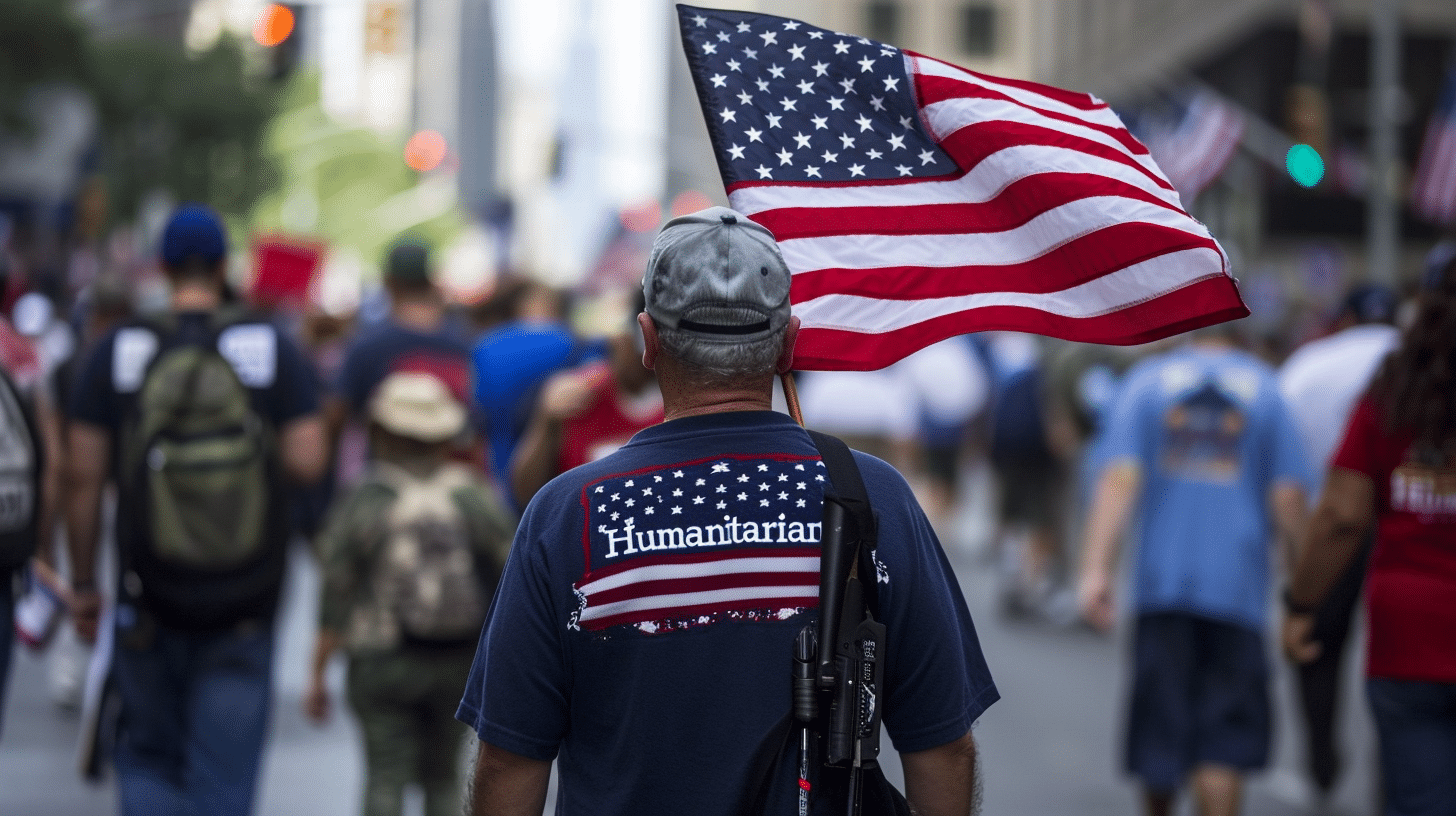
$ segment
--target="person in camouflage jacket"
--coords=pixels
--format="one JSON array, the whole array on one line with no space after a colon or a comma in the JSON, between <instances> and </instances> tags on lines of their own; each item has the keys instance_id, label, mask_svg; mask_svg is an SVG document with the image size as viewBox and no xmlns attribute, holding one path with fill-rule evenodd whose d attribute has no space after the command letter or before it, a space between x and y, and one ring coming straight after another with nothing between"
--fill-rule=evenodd
<instances>
[{"instance_id":1,"label":"person in camouflage jacket","mask_svg":"<svg viewBox=\"0 0 1456 816\"><path fill-rule=\"evenodd\" d=\"M455 816L460 806L459 768L462 728L454 718L489 599L509 549L514 523L493 489L469 468L449 460L450 442L465 426L465 411L438 379L426 374L393 374L382 383L371 405L373 462L361 481L337 504L315 542L321 565L323 584L311 681L304 700L305 713L320 724L329 718L332 705L325 675L332 653L341 648L348 652L347 697L363 731L366 765L364 816L397 816L402 810L404 788L413 783L423 788L426 816Z\"/></svg>"}]
</instances>

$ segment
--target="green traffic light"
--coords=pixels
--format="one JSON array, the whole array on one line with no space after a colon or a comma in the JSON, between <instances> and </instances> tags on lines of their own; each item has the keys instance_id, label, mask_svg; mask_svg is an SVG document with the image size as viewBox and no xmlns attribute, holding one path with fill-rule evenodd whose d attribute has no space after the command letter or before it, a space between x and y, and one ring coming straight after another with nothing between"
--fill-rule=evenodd
<instances>
[{"instance_id":1,"label":"green traffic light","mask_svg":"<svg viewBox=\"0 0 1456 816\"><path fill-rule=\"evenodd\" d=\"M1323 160L1318 152L1308 144L1295 144L1289 150L1286 156L1286 168L1295 182L1305 187L1312 187L1318 184L1325 174L1325 168Z\"/></svg>"}]
</instances>

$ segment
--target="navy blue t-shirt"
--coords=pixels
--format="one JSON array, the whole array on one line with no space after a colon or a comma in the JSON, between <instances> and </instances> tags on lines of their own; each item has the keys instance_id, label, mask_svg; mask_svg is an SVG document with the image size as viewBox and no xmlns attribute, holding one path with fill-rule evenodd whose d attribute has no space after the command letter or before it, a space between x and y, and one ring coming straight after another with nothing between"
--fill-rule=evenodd
<instances>
[{"instance_id":1,"label":"navy blue t-shirt","mask_svg":"<svg viewBox=\"0 0 1456 816\"><path fill-rule=\"evenodd\" d=\"M525 511L457 715L491 745L537 760L559 760L558 814L732 814L740 811L756 751L789 711L792 644L800 628L816 620L822 495L827 475L807 434L787 417L770 411L695 416L648 428L613 455L558 476L537 494ZM885 729L900 752L924 750L957 740L998 697L962 594L937 539L904 480L886 462L856 453L880 526L877 566L881 615L887 626Z\"/></svg>"},{"instance_id":2,"label":"navy blue t-shirt","mask_svg":"<svg viewBox=\"0 0 1456 816\"><path fill-rule=\"evenodd\" d=\"M356 415L362 416L367 412L368 402L377 386L390 374L399 372L428 373L440 378L462 405L471 406L470 367L470 353L466 344L445 330L430 333L413 330L390 322L381 325L360 336L348 349L338 375L337 391Z\"/></svg>"},{"instance_id":3,"label":"navy blue t-shirt","mask_svg":"<svg viewBox=\"0 0 1456 816\"><path fill-rule=\"evenodd\" d=\"M291 339L262 319L237 323L222 330L217 339L218 351L230 362L245 387L249 389L254 409L277 428L319 410L317 380L307 360ZM114 330L99 340L83 360L67 406L67 416L104 428L115 434L130 417L137 394L150 363L163 341L154 327L134 323ZM188 312L176 316L178 336L193 334L203 338L209 333L207 312Z\"/></svg>"}]
</instances>

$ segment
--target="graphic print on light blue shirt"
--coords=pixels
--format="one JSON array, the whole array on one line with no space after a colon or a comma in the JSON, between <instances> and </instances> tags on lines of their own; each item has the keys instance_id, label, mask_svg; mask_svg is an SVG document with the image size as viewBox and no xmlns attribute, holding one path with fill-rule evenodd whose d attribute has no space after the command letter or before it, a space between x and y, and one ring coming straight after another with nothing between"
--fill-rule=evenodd
<instances>
[{"instance_id":1,"label":"graphic print on light blue shirt","mask_svg":"<svg viewBox=\"0 0 1456 816\"><path fill-rule=\"evenodd\" d=\"M626 624L650 634L715 622L719 620L785 619L817 604L822 495L825 472L822 462L808 457L755 457L725 456L606 477L584 486L582 502L586 512L586 574L574 588L579 604L569 626L595 630Z\"/></svg>"},{"instance_id":2,"label":"graphic print on light blue shirt","mask_svg":"<svg viewBox=\"0 0 1456 816\"><path fill-rule=\"evenodd\" d=\"M1241 469L1241 441L1247 421L1239 404L1227 396L1217 382L1210 380L1172 404L1165 414L1163 450L1159 465L1168 476L1226 485L1236 480Z\"/></svg>"},{"instance_id":3,"label":"graphic print on light blue shirt","mask_svg":"<svg viewBox=\"0 0 1456 816\"><path fill-rule=\"evenodd\" d=\"M1112 406L1100 445L1104 463L1134 462L1142 476L1136 551L1132 567L1132 603L1139 612L1179 610L1262 629L1265 621L1272 537L1268 495L1274 485L1291 482L1308 490L1313 478L1300 437L1264 363L1240 351L1193 347L1148 359L1134 368Z\"/></svg>"}]
</instances>

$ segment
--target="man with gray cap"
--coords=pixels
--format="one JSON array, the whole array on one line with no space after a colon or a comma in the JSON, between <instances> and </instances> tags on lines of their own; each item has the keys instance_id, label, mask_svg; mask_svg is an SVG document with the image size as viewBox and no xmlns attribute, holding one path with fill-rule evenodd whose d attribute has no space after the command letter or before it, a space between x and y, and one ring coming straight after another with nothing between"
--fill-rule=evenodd
<instances>
[{"instance_id":1,"label":"man with gray cap","mask_svg":"<svg viewBox=\"0 0 1456 816\"><path fill-rule=\"evenodd\" d=\"M807 432L770 408L773 376L790 369L799 320L789 314L790 275L769 232L731 209L713 208L669 221L655 242L643 283L646 311L638 319L644 342L643 364L657 373L667 421L640 432L614 454L556 477L527 506L457 714L481 739L470 803L474 814L540 814L553 759L559 765L558 812L565 814L736 814L745 812L753 791L766 777L797 790L793 756L767 767L754 765L790 711L790 660L796 634L818 616L819 548L826 471ZM879 526L876 566L879 609L890 643L882 698L886 728L904 762L907 798L923 814L968 814L976 806L976 752L970 726L997 697L962 595L932 529L901 476L879 459L855 453Z\"/></svg>"}]
</instances>

